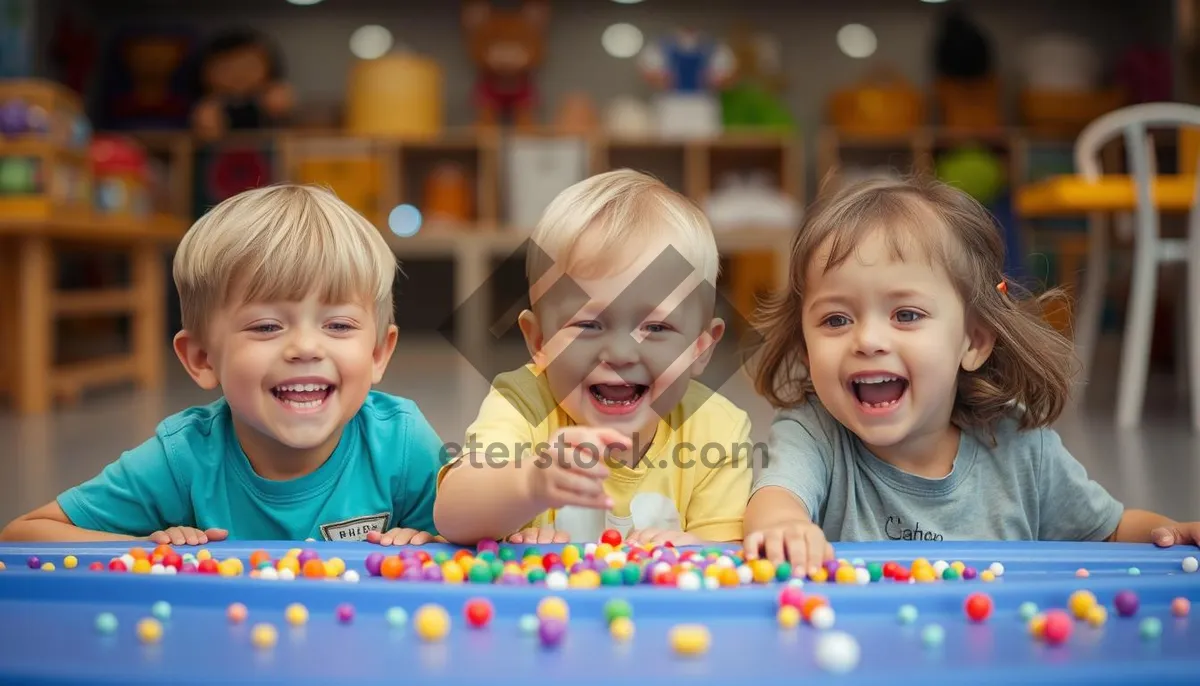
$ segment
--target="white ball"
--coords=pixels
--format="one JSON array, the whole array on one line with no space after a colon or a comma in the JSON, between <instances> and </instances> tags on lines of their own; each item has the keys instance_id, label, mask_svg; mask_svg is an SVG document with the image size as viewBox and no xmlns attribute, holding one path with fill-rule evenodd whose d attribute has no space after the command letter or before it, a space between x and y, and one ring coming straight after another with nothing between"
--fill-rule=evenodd
<instances>
[{"instance_id":1,"label":"white ball","mask_svg":"<svg viewBox=\"0 0 1200 686\"><path fill-rule=\"evenodd\" d=\"M310 537L305 539L305 542L314 542L317 540L314 538Z\"/></svg>"},{"instance_id":2,"label":"white ball","mask_svg":"<svg viewBox=\"0 0 1200 686\"><path fill-rule=\"evenodd\" d=\"M723 568L731 568L735 566L734 562L731 558L726 555L722 555L714 562L715 566Z\"/></svg>"},{"instance_id":3,"label":"white ball","mask_svg":"<svg viewBox=\"0 0 1200 686\"><path fill-rule=\"evenodd\" d=\"M937 560L932 566L935 573L938 578L940 578L944 572L950 565L946 561L942 560Z\"/></svg>"},{"instance_id":4,"label":"white ball","mask_svg":"<svg viewBox=\"0 0 1200 686\"><path fill-rule=\"evenodd\" d=\"M545 579L546 587L551 590L559 591L567 589L569 585L569 580L566 574L560 571L555 571L548 574Z\"/></svg>"},{"instance_id":5,"label":"white ball","mask_svg":"<svg viewBox=\"0 0 1200 686\"><path fill-rule=\"evenodd\" d=\"M737 576L741 585L747 585L753 583L753 572L748 565L743 565L737 568Z\"/></svg>"},{"instance_id":6,"label":"white ball","mask_svg":"<svg viewBox=\"0 0 1200 686\"><path fill-rule=\"evenodd\" d=\"M716 577L712 576L706 576L704 579L704 586L706 590L716 590L720 588L720 582Z\"/></svg>"},{"instance_id":7,"label":"white ball","mask_svg":"<svg viewBox=\"0 0 1200 686\"><path fill-rule=\"evenodd\" d=\"M596 543L587 543L584 547L584 556L593 555L598 547Z\"/></svg>"},{"instance_id":8,"label":"white ball","mask_svg":"<svg viewBox=\"0 0 1200 686\"><path fill-rule=\"evenodd\" d=\"M989 570L997 577L1002 577L1005 571L1004 565L999 562L994 562L989 566Z\"/></svg>"},{"instance_id":9,"label":"white ball","mask_svg":"<svg viewBox=\"0 0 1200 686\"><path fill-rule=\"evenodd\" d=\"M793 577L787 583L787 585L799 588L804 588L804 582L801 578Z\"/></svg>"},{"instance_id":10,"label":"white ball","mask_svg":"<svg viewBox=\"0 0 1200 686\"><path fill-rule=\"evenodd\" d=\"M672 568L672 565L664 561L660 562L657 562L652 569L652 577L670 572Z\"/></svg>"},{"instance_id":11,"label":"white ball","mask_svg":"<svg viewBox=\"0 0 1200 686\"><path fill-rule=\"evenodd\" d=\"M165 567L160 563L156 563L152 565L150 570L150 574L155 575L160 575L165 574Z\"/></svg>"},{"instance_id":12,"label":"white ball","mask_svg":"<svg viewBox=\"0 0 1200 686\"><path fill-rule=\"evenodd\" d=\"M693 572L686 572L679 575L677 581L677 586L680 590L691 591L701 590L702 582L699 575Z\"/></svg>"},{"instance_id":13,"label":"white ball","mask_svg":"<svg viewBox=\"0 0 1200 686\"><path fill-rule=\"evenodd\" d=\"M351 569L344 572L342 579L346 582L353 583L357 583L360 579L360 574L355 570Z\"/></svg>"},{"instance_id":14,"label":"white ball","mask_svg":"<svg viewBox=\"0 0 1200 686\"><path fill-rule=\"evenodd\" d=\"M856 576L856 582L860 585L866 585L871 583L870 571L863 567L858 567L855 572Z\"/></svg>"},{"instance_id":15,"label":"white ball","mask_svg":"<svg viewBox=\"0 0 1200 686\"><path fill-rule=\"evenodd\" d=\"M265 567L259 571L259 578L268 581L277 581L280 577L279 570L273 567Z\"/></svg>"},{"instance_id":16,"label":"white ball","mask_svg":"<svg viewBox=\"0 0 1200 686\"><path fill-rule=\"evenodd\" d=\"M120 558L125 565L126 570L132 571L135 560L131 554L126 553L120 557Z\"/></svg>"},{"instance_id":17,"label":"white ball","mask_svg":"<svg viewBox=\"0 0 1200 686\"><path fill-rule=\"evenodd\" d=\"M164 570L164 575L174 575L178 573L177 567L172 566L167 566Z\"/></svg>"},{"instance_id":18,"label":"white ball","mask_svg":"<svg viewBox=\"0 0 1200 686\"><path fill-rule=\"evenodd\" d=\"M626 554L622 552L613 551L615 552L610 553L605 557L605 561L609 566L622 565L626 562Z\"/></svg>"},{"instance_id":19,"label":"white ball","mask_svg":"<svg viewBox=\"0 0 1200 686\"><path fill-rule=\"evenodd\" d=\"M295 581L295 573L289 568L285 568L279 571L279 580L284 581Z\"/></svg>"},{"instance_id":20,"label":"white ball","mask_svg":"<svg viewBox=\"0 0 1200 686\"><path fill-rule=\"evenodd\" d=\"M860 658L860 648L854 637L842 631L832 631L822 634L818 639L816 645L816 661L819 667L829 672L840 673L849 672L855 668Z\"/></svg>"},{"instance_id":21,"label":"white ball","mask_svg":"<svg viewBox=\"0 0 1200 686\"><path fill-rule=\"evenodd\" d=\"M1200 561L1198 561L1196 557L1188 556L1182 562L1182 568L1185 573L1195 573L1200 567Z\"/></svg>"},{"instance_id":22,"label":"white ball","mask_svg":"<svg viewBox=\"0 0 1200 686\"><path fill-rule=\"evenodd\" d=\"M833 628L835 621L835 612L829 605L821 605L813 609L810 615L810 622L813 627L819 630L827 630Z\"/></svg>"}]
</instances>

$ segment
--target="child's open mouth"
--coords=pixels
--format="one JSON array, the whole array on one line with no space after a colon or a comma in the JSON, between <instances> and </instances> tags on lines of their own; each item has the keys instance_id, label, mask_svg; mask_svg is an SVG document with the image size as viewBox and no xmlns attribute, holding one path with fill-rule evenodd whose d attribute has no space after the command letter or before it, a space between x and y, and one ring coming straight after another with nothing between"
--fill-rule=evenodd
<instances>
[{"instance_id":1,"label":"child's open mouth","mask_svg":"<svg viewBox=\"0 0 1200 686\"><path fill-rule=\"evenodd\" d=\"M887 374L874 374L855 377L851 379L851 388L860 404L869 410L887 410L897 405L903 397L909 386L908 380L898 376Z\"/></svg>"},{"instance_id":2,"label":"child's open mouth","mask_svg":"<svg viewBox=\"0 0 1200 686\"><path fill-rule=\"evenodd\" d=\"M638 404L648 390L650 386L639 384L593 384L588 388L595 405L603 411L616 414L632 411Z\"/></svg>"},{"instance_id":3,"label":"child's open mouth","mask_svg":"<svg viewBox=\"0 0 1200 686\"><path fill-rule=\"evenodd\" d=\"M319 409L336 389L333 385L321 383L306 383L304 384L282 384L271 389L272 394L283 404L288 408L302 411Z\"/></svg>"}]
</instances>

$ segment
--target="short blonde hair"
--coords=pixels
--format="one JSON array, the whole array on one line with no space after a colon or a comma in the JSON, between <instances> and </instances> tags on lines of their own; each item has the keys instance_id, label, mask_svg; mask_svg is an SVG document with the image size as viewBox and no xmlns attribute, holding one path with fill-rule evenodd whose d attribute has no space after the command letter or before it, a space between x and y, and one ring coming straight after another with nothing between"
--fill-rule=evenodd
<instances>
[{"instance_id":1,"label":"short blonde hair","mask_svg":"<svg viewBox=\"0 0 1200 686\"><path fill-rule=\"evenodd\" d=\"M559 272L576 274L587 273L602 275L627 267L614 258L620 251L647 239L667 237L684 258L711 284L715 286L719 270L719 254L709 220L695 203L652 176L628 169L620 169L592 176L565 189L550 202L531 236L532 246L526 257L526 274L531 286L551 268Z\"/></svg>"},{"instance_id":2,"label":"short blonde hair","mask_svg":"<svg viewBox=\"0 0 1200 686\"><path fill-rule=\"evenodd\" d=\"M376 326L381 340L394 320L393 285L398 261L377 228L326 189L307 185L281 184L246 191L219 203L193 224L179 245L173 264L174 280L180 296L183 327L202 338L214 311L228 304L235 290L248 302L300 300L316 292L328 302L373 301Z\"/></svg>"}]
</instances>

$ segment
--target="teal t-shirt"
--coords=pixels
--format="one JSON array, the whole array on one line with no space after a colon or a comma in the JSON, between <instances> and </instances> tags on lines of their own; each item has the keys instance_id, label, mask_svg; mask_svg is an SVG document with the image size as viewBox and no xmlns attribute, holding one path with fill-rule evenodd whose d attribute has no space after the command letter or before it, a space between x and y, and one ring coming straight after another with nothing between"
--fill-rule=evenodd
<instances>
[{"instance_id":1,"label":"teal t-shirt","mask_svg":"<svg viewBox=\"0 0 1200 686\"><path fill-rule=\"evenodd\" d=\"M125 453L94 478L59 495L58 503L73 523L82 528L142 537L171 526L227 529L231 540L363 540L369 531L403 527L433 532L433 506L443 443L413 401L373 391L345 428L333 455L313 473L292 480L272 481L256 475L235 436L230 409L224 398L174 414L160 423L153 438Z\"/></svg>"}]
</instances>

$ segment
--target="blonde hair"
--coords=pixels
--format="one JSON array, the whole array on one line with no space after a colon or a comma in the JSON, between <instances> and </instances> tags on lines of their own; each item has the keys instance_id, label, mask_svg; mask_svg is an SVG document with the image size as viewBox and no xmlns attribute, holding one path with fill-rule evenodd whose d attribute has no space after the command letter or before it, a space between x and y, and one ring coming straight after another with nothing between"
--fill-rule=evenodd
<instances>
[{"instance_id":1,"label":"blonde hair","mask_svg":"<svg viewBox=\"0 0 1200 686\"><path fill-rule=\"evenodd\" d=\"M1063 297L1054 289L1037 298L1017 298L1016 287L1004 278L1004 242L995 220L983 206L962 191L935 181L917 178L904 180L878 179L852 185L819 200L812 206L791 246L788 290L775 296L762 310L761 325L764 338L755 376L756 390L778 408L800 405L814 390L802 363L805 348L800 315L805 292L805 275L808 268L829 270L849 258L866 235L882 230L894 256L902 259L912 246L923 252L928 263L943 265L965 306L968 324L980 324L995 334L996 340L990 358L975 372L960 371L952 422L963 428L993 430L1000 419L1016 415L1022 430L1051 424L1060 415L1069 398L1071 384L1078 365L1071 342L1046 323L1042 316L1042 304ZM829 252L823 265L811 264L825 250Z\"/></svg>"},{"instance_id":2,"label":"blonde hair","mask_svg":"<svg viewBox=\"0 0 1200 686\"><path fill-rule=\"evenodd\" d=\"M373 301L376 326L381 340L394 320L392 287L397 268L397 259L376 227L326 189L307 185L281 184L246 191L219 203L193 224L178 247L173 263L174 279L180 296L183 328L203 337L212 313L229 302L236 288L246 302L300 300L316 292L327 302L342 303L361 299Z\"/></svg>"},{"instance_id":3,"label":"blonde hair","mask_svg":"<svg viewBox=\"0 0 1200 686\"><path fill-rule=\"evenodd\" d=\"M673 245L709 283L715 286L719 270L719 255L710 223L705 215L695 203L650 175L627 169L620 169L592 176L565 189L549 203L531 236L532 246L526 257L526 274L531 287L548 271L576 274L618 271L620 261L613 257L621 251L653 238L674 238Z\"/></svg>"}]
</instances>

